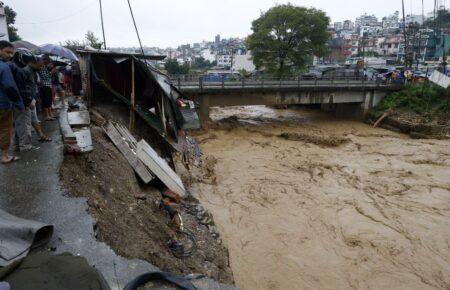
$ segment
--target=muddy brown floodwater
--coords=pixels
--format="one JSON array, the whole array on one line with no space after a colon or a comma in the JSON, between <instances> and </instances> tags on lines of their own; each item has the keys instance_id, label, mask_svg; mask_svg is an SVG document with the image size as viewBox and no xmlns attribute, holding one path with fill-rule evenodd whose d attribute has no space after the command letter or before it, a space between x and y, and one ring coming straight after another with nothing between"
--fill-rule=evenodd
<instances>
[{"instance_id":1,"label":"muddy brown floodwater","mask_svg":"<svg viewBox=\"0 0 450 290\"><path fill-rule=\"evenodd\" d=\"M214 120L223 119L215 128L196 136L205 155L204 167L190 177L192 191L213 215L224 242L229 248L231 265L237 285L245 290L258 289L450 289L450 140L413 140L407 136L369 126L356 121L337 120L319 112L302 109L276 110L263 107L217 109L211 113Z\"/></svg>"}]
</instances>

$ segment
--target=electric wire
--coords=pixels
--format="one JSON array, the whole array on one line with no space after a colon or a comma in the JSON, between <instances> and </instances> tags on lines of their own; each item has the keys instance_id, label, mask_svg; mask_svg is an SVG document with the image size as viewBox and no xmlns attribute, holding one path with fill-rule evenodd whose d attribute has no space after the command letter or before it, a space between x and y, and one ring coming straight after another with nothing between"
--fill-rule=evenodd
<instances>
[{"instance_id":1,"label":"electric wire","mask_svg":"<svg viewBox=\"0 0 450 290\"><path fill-rule=\"evenodd\" d=\"M73 17L90 8L97 0L93 0L85 7L80 9L73 13L56 19L50 20L41 21L37 22L20 22L16 24L23 25L32 25L47 24L54 23L66 20L67 19Z\"/></svg>"},{"instance_id":2,"label":"electric wire","mask_svg":"<svg viewBox=\"0 0 450 290\"><path fill-rule=\"evenodd\" d=\"M137 35L141 50L143 56L145 55L144 52L142 44L139 33L134 16L132 8L130 2L130 0L127 0L131 15L135 29Z\"/></svg>"}]
</instances>

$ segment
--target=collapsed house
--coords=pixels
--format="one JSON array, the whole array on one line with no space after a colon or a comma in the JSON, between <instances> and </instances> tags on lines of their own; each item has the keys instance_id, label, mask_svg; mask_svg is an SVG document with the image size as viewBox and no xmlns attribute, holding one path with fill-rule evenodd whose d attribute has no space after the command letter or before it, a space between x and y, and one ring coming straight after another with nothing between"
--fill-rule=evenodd
<instances>
[{"instance_id":1,"label":"collapsed house","mask_svg":"<svg viewBox=\"0 0 450 290\"><path fill-rule=\"evenodd\" d=\"M80 50L80 66L82 73L83 88L89 107L96 108L105 108L114 106L124 108L126 113L119 115L117 111L111 110L109 114L116 118L120 115L122 120L131 130L139 133L163 155L168 155L167 150L183 153L186 148L186 137L185 130L200 128L200 122L193 102L191 101L170 82L170 78L157 69L153 62L164 59L164 56L156 56L113 52Z\"/></svg>"}]
</instances>

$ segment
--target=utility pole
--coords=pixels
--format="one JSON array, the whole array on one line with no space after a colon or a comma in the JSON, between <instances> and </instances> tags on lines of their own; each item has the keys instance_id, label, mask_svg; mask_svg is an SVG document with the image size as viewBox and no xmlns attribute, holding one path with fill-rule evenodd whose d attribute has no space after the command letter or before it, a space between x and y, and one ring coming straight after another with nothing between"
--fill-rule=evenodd
<instances>
[{"instance_id":1,"label":"utility pole","mask_svg":"<svg viewBox=\"0 0 450 290\"><path fill-rule=\"evenodd\" d=\"M104 26L103 15L102 4L102 0L99 0L100 9L101 23L102 27L103 39L104 48L106 51L106 44L105 33Z\"/></svg>"},{"instance_id":2,"label":"utility pole","mask_svg":"<svg viewBox=\"0 0 450 290\"><path fill-rule=\"evenodd\" d=\"M402 5L403 23L404 41L404 55L405 71L407 68L408 64L407 57L408 49L408 44L406 28L405 10L405 7L404 0L402 0Z\"/></svg>"},{"instance_id":3,"label":"utility pole","mask_svg":"<svg viewBox=\"0 0 450 290\"><path fill-rule=\"evenodd\" d=\"M442 39L442 50L443 56L442 60L443 72L446 76L447 74L447 65L446 48L446 40L445 35L443 30L443 26L441 22L439 20L441 33ZM446 8L445 4L445 0L444 1L444 12Z\"/></svg>"}]
</instances>

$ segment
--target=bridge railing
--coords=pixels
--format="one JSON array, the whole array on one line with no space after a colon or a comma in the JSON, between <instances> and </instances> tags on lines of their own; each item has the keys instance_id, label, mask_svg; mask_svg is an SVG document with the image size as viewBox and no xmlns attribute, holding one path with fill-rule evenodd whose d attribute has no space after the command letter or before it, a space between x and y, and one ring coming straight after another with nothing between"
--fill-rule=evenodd
<instances>
[{"instance_id":1,"label":"bridge railing","mask_svg":"<svg viewBox=\"0 0 450 290\"><path fill-rule=\"evenodd\" d=\"M179 76L171 76L172 83L180 89L218 89L261 88L276 88L327 87L332 86L341 87L346 86L350 87L379 86L388 86L393 85L383 81L380 79L366 79L362 77L355 76L337 77L324 77L318 78L301 76L295 77L288 77L280 78L263 76L253 77L234 76L230 77L221 76L189 75L181 75Z\"/></svg>"}]
</instances>

